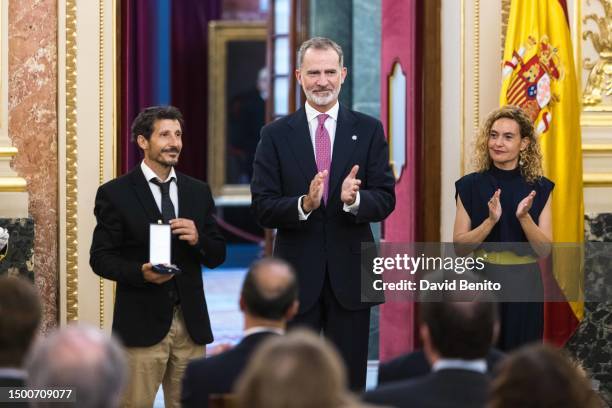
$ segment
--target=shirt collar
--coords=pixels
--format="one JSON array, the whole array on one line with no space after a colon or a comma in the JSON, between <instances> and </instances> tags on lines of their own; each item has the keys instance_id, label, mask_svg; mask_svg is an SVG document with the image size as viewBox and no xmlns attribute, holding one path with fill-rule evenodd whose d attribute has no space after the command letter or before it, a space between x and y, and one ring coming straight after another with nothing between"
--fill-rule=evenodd
<instances>
[{"instance_id":1,"label":"shirt collar","mask_svg":"<svg viewBox=\"0 0 612 408\"><path fill-rule=\"evenodd\" d=\"M281 329L273 327L260 326L256 326L250 328L246 330L244 330L243 335L245 337L255 334L264 332L268 332L275 333L280 335L284 335L285 331Z\"/></svg>"},{"instance_id":2,"label":"shirt collar","mask_svg":"<svg viewBox=\"0 0 612 408\"><path fill-rule=\"evenodd\" d=\"M434 363L432 367L432 371L437 371L445 369L461 369L483 373L486 373L487 368L487 364L485 359L464 360L465 359L440 359Z\"/></svg>"},{"instance_id":3,"label":"shirt collar","mask_svg":"<svg viewBox=\"0 0 612 408\"><path fill-rule=\"evenodd\" d=\"M14 379L26 379L27 375L25 370L19 368L5 367L0 367L0 377Z\"/></svg>"},{"instance_id":4,"label":"shirt collar","mask_svg":"<svg viewBox=\"0 0 612 408\"><path fill-rule=\"evenodd\" d=\"M149 166L145 164L144 159L141 163L141 169L147 181L150 181L151 179L158 178L158 177L155 173ZM175 167L172 167L169 174L168 178L165 180L160 181L163 182L167 182L167 181L172 179L176 180L176 174L174 168Z\"/></svg>"},{"instance_id":5,"label":"shirt collar","mask_svg":"<svg viewBox=\"0 0 612 408\"><path fill-rule=\"evenodd\" d=\"M322 113L320 112L315 109L307 102L305 102L305 109L307 117L308 123ZM338 114L339 110L339 103L337 100L336 103L326 112L324 112L336 121L337 121Z\"/></svg>"}]
</instances>

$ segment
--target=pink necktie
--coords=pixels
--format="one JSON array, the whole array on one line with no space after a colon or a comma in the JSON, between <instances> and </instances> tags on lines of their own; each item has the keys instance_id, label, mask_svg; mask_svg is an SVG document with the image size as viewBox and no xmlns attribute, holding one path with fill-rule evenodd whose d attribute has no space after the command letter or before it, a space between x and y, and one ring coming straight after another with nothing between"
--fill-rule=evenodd
<instances>
[{"instance_id":1,"label":"pink necktie","mask_svg":"<svg viewBox=\"0 0 612 408\"><path fill-rule=\"evenodd\" d=\"M321 114L317 116L318 124L315 135L316 157L317 170L320 172L327 170L328 174L324 181L323 200L326 204L328 196L330 170L331 162L331 144L329 134L324 124L329 115L325 114Z\"/></svg>"}]
</instances>

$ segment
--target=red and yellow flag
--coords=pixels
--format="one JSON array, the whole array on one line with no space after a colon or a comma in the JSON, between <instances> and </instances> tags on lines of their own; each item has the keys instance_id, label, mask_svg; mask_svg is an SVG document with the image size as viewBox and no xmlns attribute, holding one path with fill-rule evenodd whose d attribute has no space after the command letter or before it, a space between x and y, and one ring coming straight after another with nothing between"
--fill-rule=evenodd
<instances>
[{"instance_id":1,"label":"red and yellow flag","mask_svg":"<svg viewBox=\"0 0 612 408\"><path fill-rule=\"evenodd\" d=\"M533 120L538 134L544 157L544 174L555 183L552 199L553 239L554 243L582 243L584 239L584 216L582 178L582 162L580 116L580 104L565 0L513 0L508 21L503 62L503 80L500 98L500 105L511 104L521 106ZM581 252L576 256L570 256L571 251L554 249L553 254L553 272L559 287L570 301L569 303L548 303L545 307L545 339L560 345L568 339L583 316L583 303L576 297L582 287L583 256Z\"/></svg>"}]
</instances>

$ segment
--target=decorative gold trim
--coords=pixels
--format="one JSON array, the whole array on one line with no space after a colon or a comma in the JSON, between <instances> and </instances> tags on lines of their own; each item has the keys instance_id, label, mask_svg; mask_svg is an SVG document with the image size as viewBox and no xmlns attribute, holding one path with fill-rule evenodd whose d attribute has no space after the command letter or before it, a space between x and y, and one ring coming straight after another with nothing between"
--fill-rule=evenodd
<instances>
[{"instance_id":1,"label":"decorative gold trim","mask_svg":"<svg viewBox=\"0 0 612 408\"><path fill-rule=\"evenodd\" d=\"M119 121L117 117L118 113L118 101L120 94L120 89L118 89L117 72L117 64L119 60L119 50L117 32L117 22L119 18L118 0L112 0L112 45L113 49L112 54L112 87L113 91L112 106L113 111L112 115L112 177L113 179L117 177L117 170L119 138L118 131ZM113 304L114 304L116 289L116 282L112 281Z\"/></svg>"},{"instance_id":2,"label":"decorative gold trim","mask_svg":"<svg viewBox=\"0 0 612 408\"><path fill-rule=\"evenodd\" d=\"M585 173L583 176L583 187L612 187L612 173Z\"/></svg>"},{"instance_id":3,"label":"decorative gold trim","mask_svg":"<svg viewBox=\"0 0 612 408\"><path fill-rule=\"evenodd\" d=\"M0 158L11 157L17 155L18 151L19 150L15 147L9 146L1 146L0 149Z\"/></svg>"},{"instance_id":4,"label":"decorative gold trim","mask_svg":"<svg viewBox=\"0 0 612 408\"><path fill-rule=\"evenodd\" d=\"M117 77L117 64L119 60L118 52L117 35L118 5L118 0L112 0L112 51L112 87L113 91L112 106L113 111L112 114L112 151L113 155L112 170L112 177L113 179L117 177L117 166L118 134L118 122L117 118L118 106L118 102L120 91L118 88Z\"/></svg>"},{"instance_id":5,"label":"decorative gold trim","mask_svg":"<svg viewBox=\"0 0 612 408\"><path fill-rule=\"evenodd\" d=\"M465 117L466 113L465 106L465 51L466 53L465 44L465 0L461 0L460 7L460 116L460 172L461 176L465 175L465 128L466 124Z\"/></svg>"},{"instance_id":6,"label":"decorative gold trim","mask_svg":"<svg viewBox=\"0 0 612 408\"><path fill-rule=\"evenodd\" d=\"M78 320L78 229L77 206L77 91L77 15L76 0L66 0L66 264L67 322Z\"/></svg>"},{"instance_id":7,"label":"decorative gold trim","mask_svg":"<svg viewBox=\"0 0 612 408\"><path fill-rule=\"evenodd\" d=\"M503 61L503 58L505 50L505 43L510 12L511 6L511 0L501 0L501 17L502 21L501 26L501 52L500 61Z\"/></svg>"},{"instance_id":8,"label":"decorative gold trim","mask_svg":"<svg viewBox=\"0 0 612 408\"><path fill-rule=\"evenodd\" d=\"M104 7L104 0L99 0L99 85L98 89L99 121L99 184L101 185L104 181L104 157L105 151L104 147L105 143L104 124L104 82L105 78L104 65L104 55L105 51L104 36L104 20L105 16ZM99 279L99 325L100 329L104 329L104 280L101 276Z\"/></svg>"},{"instance_id":9,"label":"decorative gold trim","mask_svg":"<svg viewBox=\"0 0 612 408\"><path fill-rule=\"evenodd\" d=\"M612 107L608 105L603 105L603 98L612 92L612 87L609 80L609 72L612 65L612 48L610 45L610 39L609 22L612 18L612 4L608 1L599 0L604 11L605 15L601 16L591 12L581 19L581 23L585 23L589 20L593 20L600 32L595 32L591 30L583 31L581 36L583 40L590 39L593 46L598 55L598 59L592 60L588 57L581 61L584 69L589 71L582 97L582 103L585 108L596 107L600 110L611 111Z\"/></svg>"},{"instance_id":10,"label":"decorative gold trim","mask_svg":"<svg viewBox=\"0 0 612 408\"><path fill-rule=\"evenodd\" d=\"M27 184L26 180L20 177L0 177L0 192L27 192Z\"/></svg>"},{"instance_id":11,"label":"decorative gold trim","mask_svg":"<svg viewBox=\"0 0 612 408\"><path fill-rule=\"evenodd\" d=\"M473 121L473 131L476 132L480 126L480 105L479 101L480 95L480 51L480 0L474 0L474 16L473 21L474 37L473 44L474 48L473 55L473 89L474 105L473 110L474 114Z\"/></svg>"},{"instance_id":12,"label":"decorative gold trim","mask_svg":"<svg viewBox=\"0 0 612 408\"><path fill-rule=\"evenodd\" d=\"M209 25L209 57L208 61L209 101L215 101L209 105L208 176L212 191L215 196L220 196L226 185L226 160L226 124L227 112L226 89L227 45L229 41L267 41L267 27L265 23L256 22L228 21L212 21Z\"/></svg>"},{"instance_id":13,"label":"decorative gold trim","mask_svg":"<svg viewBox=\"0 0 612 408\"><path fill-rule=\"evenodd\" d=\"M612 144L583 144L582 146L582 150L584 154L612 154Z\"/></svg>"}]
</instances>

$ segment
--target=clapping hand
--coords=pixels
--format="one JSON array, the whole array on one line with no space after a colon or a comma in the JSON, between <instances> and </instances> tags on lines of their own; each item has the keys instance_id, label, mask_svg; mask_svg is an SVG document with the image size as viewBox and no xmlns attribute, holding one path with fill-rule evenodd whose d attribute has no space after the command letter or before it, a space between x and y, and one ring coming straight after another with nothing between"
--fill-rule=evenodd
<instances>
[{"instance_id":1,"label":"clapping hand","mask_svg":"<svg viewBox=\"0 0 612 408\"><path fill-rule=\"evenodd\" d=\"M317 173L310 183L309 190L308 194L303 198L302 205L304 212L308 213L319 208L322 200L324 188L324 181L328 174L328 170L324 170L324 171Z\"/></svg>"},{"instance_id":2,"label":"clapping hand","mask_svg":"<svg viewBox=\"0 0 612 408\"><path fill-rule=\"evenodd\" d=\"M344 180L342 184L341 198L342 202L347 205L351 205L355 202L357 194L360 188L361 180L356 178L356 175L359 169L359 165L354 165L348 175Z\"/></svg>"},{"instance_id":3,"label":"clapping hand","mask_svg":"<svg viewBox=\"0 0 612 408\"><path fill-rule=\"evenodd\" d=\"M502 209L500 199L501 190L497 189L494 194L488 202L489 214L489 218L494 224L498 222L500 218L502 213Z\"/></svg>"},{"instance_id":4,"label":"clapping hand","mask_svg":"<svg viewBox=\"0 0 612 408\"><path fill-rule=\"evenodd\" d=\"M536 193L533 189L528 196L527 196L518 204L516 212L516 216L519 220L520 219L528 215L533 203L534 198L536 194Z\"/></svg>"}]
</instances>

